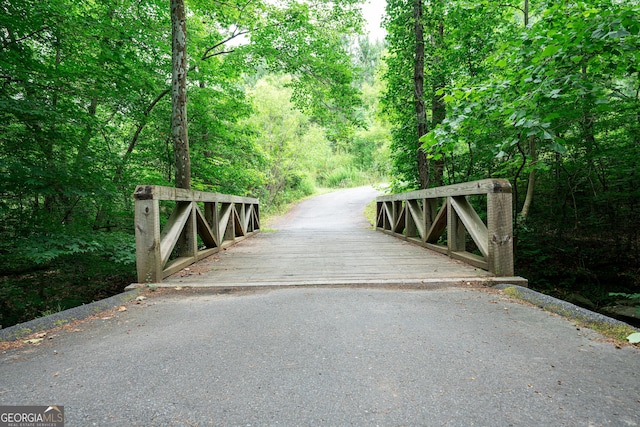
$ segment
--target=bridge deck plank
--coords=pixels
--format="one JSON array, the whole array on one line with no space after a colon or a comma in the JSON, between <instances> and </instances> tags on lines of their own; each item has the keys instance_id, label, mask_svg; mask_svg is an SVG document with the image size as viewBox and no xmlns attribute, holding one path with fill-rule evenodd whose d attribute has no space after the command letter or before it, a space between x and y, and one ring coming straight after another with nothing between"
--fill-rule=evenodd
<instances>
[{"instance_id":1,"label":"bridge deck plank","mask_svg":"<svg viewBox=\"0 0 640 427\"><path fill-rule=\"evenodd\" d=\"M432 285L455 282L497 280L486 271L478 269L435 252L374 230L369 226L362 212L367 204L375 198L377 192L368 186L326 194L303 202L273 225L276 231L263 232L226 250L211 256L165 279L165 286L224 286L307 285L358 285L375 284L398 285L406 284L421 285ZM499 278L501 282L509 281L522 284L522 278Z\"/></svg>"}]
</instances>

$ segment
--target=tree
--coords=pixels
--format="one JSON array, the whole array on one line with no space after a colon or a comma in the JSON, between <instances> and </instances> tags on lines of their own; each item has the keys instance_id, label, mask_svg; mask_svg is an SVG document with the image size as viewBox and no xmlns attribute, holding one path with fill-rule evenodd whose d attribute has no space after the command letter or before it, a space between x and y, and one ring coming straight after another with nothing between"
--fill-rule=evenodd
<instances>
[{"instance_id":1,"label":"tree","mask_svg":"<svg viewBox=\"0 0 640 427\"><path fill-rule=\"evenodd\" d=\"M352 39L350 46L350 52L356 68L356 80L359 87L365 83L370 85L374 85L378 66L385 47L384 41L378 40L371 43L369 37L360 35Z\"/></svg>"},{"instance_id":2,"label":"tree","mask_svg":"<svg viewBox=\"0 0 640 427\"><path fill-rule=\"evenodd\" d=\"M171 0L170 4L171 12L172 34L172 110L171 125L175 159L175 185L179 188L191 189L191 171L189 147L187 124L187 72L188 68L186 47L187 41L186 20L184 0Z\"/></svg>"},{"instance_id":3,"label":"tree","mask_svg":"<svg viewBox=\"0 0 640 427\"><path fill-rule=\"evenodd\" d=\"M333 130L330 139L337 145L348 143L356 127L363 123L357 113L361 102L357 88L352 84L354 80L353 66L343 34L361 32L362 20L358 5L360 0L343 0L339 2L327 2L317 0L301 3L295 1L285 2L281 9L269 4L267 17L250 34L249 58L252 64L264 64L269 72L289 74L292 78L290 85L293 89L293 100L297 107L311 116L320 124Z\"/></svg>"},{"instance_id":4,"label":"tree","mask_svg":"<svg viewBox=\"0 0 640 427\"><path fill-rule=\"evenodd\" d=\"M385 22L389 52L385 60L387 64L386 77L388 84L384 102L389 113L393 114L396 124L393 134L393 142L392 149L396 157L395 166L401 181L405 182L408 187L425 187L442 184L444 163L440 156L435 156L427 152L419 141L432 128L443 122L446 116L446 108L443 90L453 79L458 69L466 65L459 61L459 55L450 46L465 46L469 43L456 35L461 33L457 26L461 8L458 2L451 2L415 0L409 4L405 1L395 0L387 3L387 16ZM413 168L408 169L407 156L413 153L415 157ZM409 101L413 106L413 117L409 117L407 107ZM410 88L407 79L412 74L413 78Z\"/></svg>"},{"instance_id":5,"label":"tree","mask_svg":"<svg viewBox=\"0 0 640 427\"><path fill-rule=\"evenodd\" d=\"M386 13L383 23L387 31L387 53L384 57L385 71L383 77L387 83L382 102L384 110L392 124L391 135L391 152L393 163L394 186L399 189L408 188L416 188L420 186L417 163L418 147L415 134L418 128L415 104L415 88L412 77L415 67L415 34L413 10L410 3L401 0L387 1Z\"/></svg>"},{"instance_id":6,"label":"tree","mask_svg":"<svg viewBox=\"0 0 640 427\"><path fill-rule=\"evenodd\" d=\"M353 78L351 62L341 36L344 31L357 31L361 25L360 13L356 6L359 0L343 0L334 4L317 1L301 4L295 1L284 2L282 6L259 2L231 2L225 5L213 4L206 0L193 0L194 10L214 20L211 33L215 38L206 37L208 44L192 65L187 64L184 0L173 0L171 5L173 36L173 98L172 130L176 163L176 186L189 187L190 178L189 148L186 117L186 70L197 70L204 62L220 55L244 55L254 63L265 63L274 72L284 72L293 76L294 98L299 107L310 113L324 125L331 123L335 131L333 138L337 143L349 139L354 127L361 124L355 112L359 104L358 92L351 84ZM240 35L249 37L250 43L244 48L224 50L226 44ZM218 31L220 26L231 26L232 30ZM222 8L225 14L215 12Z\"/></svg>"},{"instance_id":7,"label":"tree","mask_svg":"<svg viewBox=\"0 0 640 427\"><path fill-rule=\"evenodd\" d=\"M640 246L637 218L630 213L638 207L637 174L639 110L638 49L640 41L640 9L637 1L549 2L507 1L499 4L490 1L470 2L461 0L448 3L441 53L449 81L439 92L446 105L446 118L423 138L424 148L428 155L445 159L445 179L454 182L490 177L507 177L513 184L517 240L517 265L537 288L551 283L577 287L600 298L602 293L614 286L627 292L638 288L638 250ZM457 69L447 68L447 63L456 65Z\"/></svg>"},{"instance_id":8,"label":"tree","mask_svg":"<svg viewBox=\"0 0 640 427\"><path fill-rule=\"evenodd\" d=\"M250 91L254 106L254 114L246 119L247 124L253 129L258 139L257 144L265 157L264 167L265 181L263 201L268 206L279 205L299 196L309 196L313 191L315 181L332 155L330 144L325 135L325 130L312 122L311 118L297 109L291 101L292 91L288 84L293 80L290 76L270 75L258 81Z\"/></svg>"},{"instance_id":9,"label":"tree","mask_svg":"<svg viewBox=\"0 0 640 427\"><path fill-rule=\"evenodd\" d=\"M527 28L519 30L504 24L506 37L494 57L496 65L491 73L478 76L471 81L463 81L449 91L447 97L454 104L452 118L432 134L431 146L450 147L449 142L462 137L478 140L479 135L502 142L494 148L493 154L502 160L502 168L511 167L517 191L523 173L528 176L524 200L516 196L520 219L525 220L530 214L537 172L547 167L545 159L555 159L566 154L569 142L581 140L579 144L587 155L587 170L596 171L598 166L594 159L599 145L597 139L598 123L616 126L621 122L607 120L612 112L612 94L623 93L619 82L631 82L636 79L631 71L638 58L628 53L635 43L634 26L628 23L637 12L637 6L622 6L612 2L595 9L584 3L572 5L543 5L544 9L537 10L537 20ZM603 180L593 175L590 181ZM523 12L530 12L526 3ZM528 15L524 14L524 22L528 22ZM601 13L596 20L594 11ZM591 18L586 21L579 16Z\"/></svg>"},{"instance_id":10,"label":"tree","mask_svg":"<svg viewBox=\"0 0 640 427\"><path fill-rule=\"evenodd\" d=\"M422 0L413 0L413 19L415 42L414 69L413 75L414 99L417 129L416 141L428 132L425 101L424 86L424 65L425 46L423 20L423 11ZM418 176L419 176L420 188L429 188L430 172L425 152L419 146L416 152L417 156Z\"/></svg>"}]
</instances>

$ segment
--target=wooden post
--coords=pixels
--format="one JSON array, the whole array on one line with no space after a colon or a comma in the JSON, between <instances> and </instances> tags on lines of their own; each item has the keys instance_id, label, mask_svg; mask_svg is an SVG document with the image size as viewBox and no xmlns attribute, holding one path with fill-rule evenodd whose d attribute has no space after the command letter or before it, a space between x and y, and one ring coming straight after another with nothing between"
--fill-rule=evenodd
<instances>
[{"instance_id":1,"label":"wooden post","mask_svg":"<svg viewBox=\"0 0 640 427\"><path fill-rule=\"evenodd\" d=\"M196 260L198 249L197 215L196 211L197 205L195 201L191 203L191 213L187 223L185 226L185 236L187 236L187 246L185 247L185 251L184 256L190 257L194 257L194 261Z\"/></svg>"},{"instance_id":2,"label":"wooden post","mask_svg":"<svg viewBox=\"0 0 640 427\"><path fill-rule=\"evenodd\" d=\"M423 243L427 243L427 238L428 232L432 226L438 211L437 206L437 199L431 198L422 198L423 202L423 214L425 234L422 239Z\"/></svg>"},{"instance_id":3,"label":"wooden post","mask_svg":"<svg viewBox=\"0 0 640 427\"><path fill-rule=\"evenodd\" d=\"M156 283L162 281L162 263L160 251L160 236L159 205L158 200L149 199L145 200L137 199L135 205L135 224L136 246L136 259L138 283Z\"/></svg>"},{"instance_id":4,"label":"wooden post","mask_svg":"<svg viewBox=\"0 0 640 427\"><path fill-rule=\"evenodd\" d=\"M218 202L213 202L209 203L205 203L205 213L204 211L205 218L211 228L214 235L214 238L218 247L220 246L220 239L219 232L217 224L219 223L218 216L219 218L218 207Z\"/></svg>"},{"instance_id":5,"label":"wooden post","mask_svg":"<svg viewBox=\"0 0 640 427\"><path fill-rule=\"evenodd\" d=\"M180 236L176 244L176 248L178 256L184 258L195 257L197 250L197 227L195 209L195 202L190 202L182 201L178 204L188 204L189 216L184 224L184 226L180 232Z\"/></svg>"},{"instance_id":6,"label":"wooden post","mask_svg":"<svg viewBox=\"0 0 640 427\"><path fill-rule=\"evenodd\" d=\"M254 217L253 217L251 230L252 232L258 230L260 227L260 206L258 203L254 203L253 208L253 213Z\"/></svg>"},{"instance_id":7,"label":"wooden post","mask_svg":"<svg viewBox=\"0 0 640 427\"><path fill-rule=\"evenodd\" d=\"M404 229L404 224L400 223L403 219L403 201L393 201L393 212L392 231L395 233L401 233Z\"/></svg>"},{"instance_id":8,"label":"wooden post","mask_svg":"<svg viewBox=\"0 0 640 427\"><path fill-rule=\"evenodd\" d=\"M224 233L223 242L228 240L233 242L235 238L235 206L232 202L230 205L230 212Z\"/></svg>"},{"instance_id":9,"label":"wooden post","mask_svg":"<svg viewBox=\"0 0 640 427\"><path fill-rule=\"evenodd\" d=\"M512 215L512 193L493 192L487 194L487 222L489 246L489 254L488 259L490 271L497 276L508 277L514 275L513 246Z\"/></svg>"},{"instance_id":10,"label":"wooden post","mask_svg":"<svg viewBox=\"0 0 640 427\"><path fill-rule=\"evenodd\" d=\"M246 204L242 203L241 204L237 203L236 204L236 205L237 210L239 206L239 208L238 212L239 222L241 226L241 230L240 231L241 235L245 235L247 231L248 225L246 221L246 215L247 211Z\"/></svg>"},{"instance_id":11,"label":"wooden post","mask_svg":"<svg viewBox=\"0 0 640 427\"><path fill-rule=\"evenodd\" d=\"M413 216L411 211L410 204L413 203L413 207L417 210L418 209L417 202L413 201L406 201L405 204L405 214L404 212L405 219L405 233L406 237L410 238L414 238L418 236L418 232L416 222Z\"/></svg>"},{"instance_id":12,"label":"wooden post","mask_svg":"<svg viewBox=\"0 0 640 427\"><path fill-rule=\"evenodd\" d=\"M446 203L448 203L447 214L447 244L449 253L465 251L465 228L451 202L452 197L448 197Z\"/></svg>"},{"instance_id":13,"label":"wooden post","mask_svg":"<svg viewBox=\"0 0 640 427\"><path fill-rule=\"evenodd\" d=\"M384 222L383 227L386 230L392 230L393 228L392 208L392 202L384 202L383 205L384 212L383 213Z\"/></svg>"}]
</instances>

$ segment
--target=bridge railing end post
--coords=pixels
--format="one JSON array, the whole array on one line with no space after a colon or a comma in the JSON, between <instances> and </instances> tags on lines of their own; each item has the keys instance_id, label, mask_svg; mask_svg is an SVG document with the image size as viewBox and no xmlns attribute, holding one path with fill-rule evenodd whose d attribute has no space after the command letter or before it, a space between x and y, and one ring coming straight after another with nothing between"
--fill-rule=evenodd
<instances>
[{"instance_id":1,"label":"bridge railing end post","mask_svg":"<svg viewBox=\"0 0 640 427\"><path fill-rule=\"evenodd\" d=\"M499 277L508 277L514 275L513 227L512 193L487 193L487 222L489 245L489 268L490 272Z\"/></svg>"},{"instance_id":2,"label":"bridge railing end post","mask_svg":"<svg viewBox=\"0 0 640 427\"><path fill-rule=\"evenodd\" d=\"M160 247L161 239L160 235L159 204L157 199L136 199L135 204L135 225L137 277L138 283L157 283L162 281L162 264Z\"/></svg>"}]
</instances>

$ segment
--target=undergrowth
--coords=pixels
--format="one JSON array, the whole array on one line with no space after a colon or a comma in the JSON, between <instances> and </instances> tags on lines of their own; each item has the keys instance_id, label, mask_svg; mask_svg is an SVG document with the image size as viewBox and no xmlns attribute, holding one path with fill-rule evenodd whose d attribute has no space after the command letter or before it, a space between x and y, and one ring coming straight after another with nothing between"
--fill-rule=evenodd
<instances>
[{"instance_id":1,"label":"undergrowth","mask_svg":"<svg viewBox=\"0 0 640 427\"><path fill-rule=\"evenodd\" d=\"M125 287L136 281L134 264L126 264L116 263L100 254L86 253L79 255L67 255L59 257L51 264L35 266L30 272L12 272L4 270L0 279L0 326L6 327L105 298L123 292Z\"/></svg>"}]
</instances>

